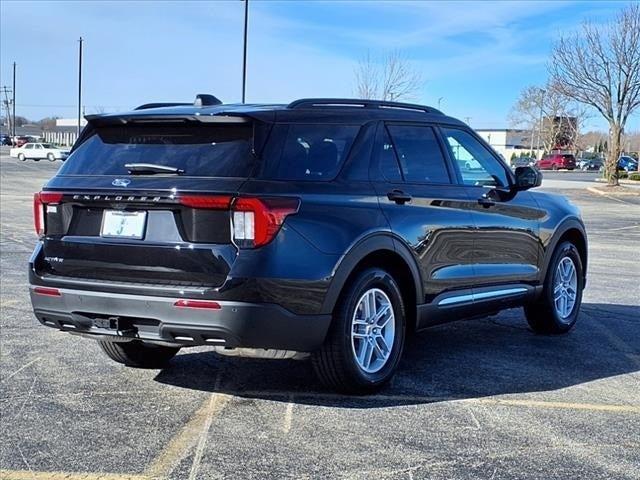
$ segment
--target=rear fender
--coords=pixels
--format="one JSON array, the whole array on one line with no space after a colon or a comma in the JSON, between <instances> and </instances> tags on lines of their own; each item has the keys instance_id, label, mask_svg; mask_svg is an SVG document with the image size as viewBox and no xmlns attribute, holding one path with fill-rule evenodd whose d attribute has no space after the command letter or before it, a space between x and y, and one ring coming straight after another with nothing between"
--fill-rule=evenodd
<instances>
[{"instance_id":1,"label":"rear fender","mask_svg":"<svg viewBox=\"0 0 640 480\"><path fill-rule=\"evenodd\" d=\"M420 271L413 255L407 247L390 233L378 233L367 236L355 243L341 259L335 268L331 285L325 297L322 309L322 313L331 313L334 309L350 275L365 257L375 252L386 251L399 255L404 261L411 272L417 300L420 304L424 298ZM407 308L415 308L415 306L407 306Z\"/></svg>"}]
</instances>

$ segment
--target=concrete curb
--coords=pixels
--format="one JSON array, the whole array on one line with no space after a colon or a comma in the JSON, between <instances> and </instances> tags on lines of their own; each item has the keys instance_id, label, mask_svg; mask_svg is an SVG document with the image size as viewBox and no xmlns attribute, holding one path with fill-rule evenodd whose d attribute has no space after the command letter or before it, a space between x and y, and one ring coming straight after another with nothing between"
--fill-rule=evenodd
<instances>
[{"instance_id":1,"label":"concrete curb","mask_svg":"<svg viewBox=\"0 0 640 480\"><path fill-rule=\"evenodd\" d=\"M631 180L625 179L618 179L619 183L623 185L633 185L640 186L640 181ZM593 181L600 183L607 183L607 180L602 178L598 178Z\"/></svg>"},{"instance_id":2,"label":"concrete curb","mask_svg":"<svg viewBox=\"0 0 640 480\"><path fill-rule=\"evenodd\" d=\"M596 187L587 187L587 191L600 195L605 196L640 196L640 188L636 191L620 191L612 192L604 191Z\"/></svg>"}]
</instances>

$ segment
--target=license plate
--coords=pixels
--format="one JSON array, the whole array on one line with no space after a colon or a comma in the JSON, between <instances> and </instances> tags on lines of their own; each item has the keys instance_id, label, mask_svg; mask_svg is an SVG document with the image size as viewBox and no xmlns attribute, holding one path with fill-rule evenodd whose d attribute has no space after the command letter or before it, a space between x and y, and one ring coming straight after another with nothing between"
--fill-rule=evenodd
<instances>
[{"instance_id":1,"label":"license plate","mask_svg":"<svg viewBox=\"0 0 640 480\"><path fill-rule=\"evenodd\" d=\"M101 231L101 237L139 239L143 238L146 225L147 212L143 211L137 211L133 212L127 211L104 210Z\"/></svg>"}]
</instances>

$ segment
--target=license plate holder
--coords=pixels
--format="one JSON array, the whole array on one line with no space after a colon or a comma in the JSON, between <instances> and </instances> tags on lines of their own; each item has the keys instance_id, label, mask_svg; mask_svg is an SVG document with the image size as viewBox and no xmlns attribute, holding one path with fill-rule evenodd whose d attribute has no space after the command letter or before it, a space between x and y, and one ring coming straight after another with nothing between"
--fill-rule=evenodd
<instances>
[{"instance_id":1,"label":"license plate holder","mask_svg":"<svg viewBox=\"0 0 640 480\"><path fill-rule=\"evenodd\" d=\"M138 239L144 238L146 227L147 211L133 211L105 210L103 214L100 237L111 238Z\"/></svg>"}]
</instances>

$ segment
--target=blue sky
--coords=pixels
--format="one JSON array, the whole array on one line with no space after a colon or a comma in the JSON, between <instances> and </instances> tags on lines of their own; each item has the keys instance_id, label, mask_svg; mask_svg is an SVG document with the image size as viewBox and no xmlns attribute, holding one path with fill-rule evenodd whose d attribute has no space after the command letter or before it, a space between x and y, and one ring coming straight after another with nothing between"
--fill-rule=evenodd
<instances>
[{"instance_id":1,"label":"blue sky","mask_svg":"<svg viewBox=\"0 0 640 480\"><path fill-rule=\"evenodd\" d=\"M400 2L250 1L248 102L285 102L302 97L354 97L354 70L359 59L369 51L375 56L399 48L422 75L424 83L418 102L435 105L441 96L443 111L459 118L471 117L470 123L477 128L508 126L507 115L520 90L527 85L545 83L547 57L555 36L577 26L583 18L599 22L610 20L626 2ZM86 112L123 110L150 101L190 101L196 93L212 93L228 103L241 100L241 74L243 3L239 1L194 2L97 2L32 2L3 0L0 4L0 84L11 86L11 62L18 62L17 114L36 119L51 115L74 117L77 91L77 38L84 37L83 101ZM604 123L594 116L586 128L604 127ZM628 127L638 130L640 123L636 116Z\"/></svg>"}]
</instances>

